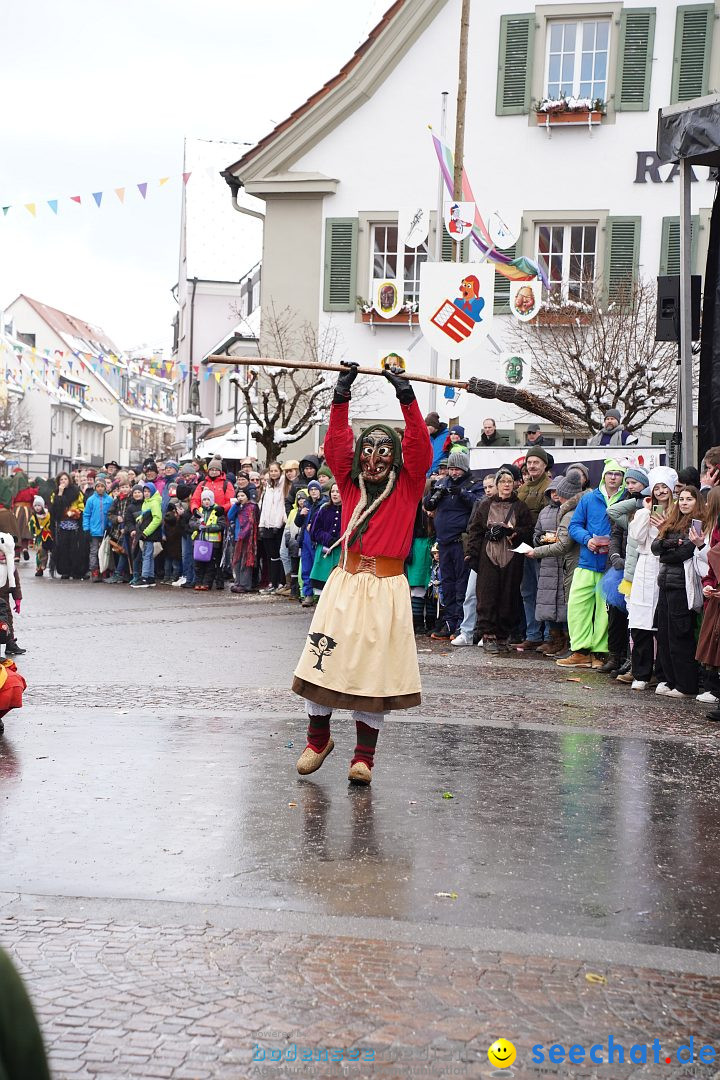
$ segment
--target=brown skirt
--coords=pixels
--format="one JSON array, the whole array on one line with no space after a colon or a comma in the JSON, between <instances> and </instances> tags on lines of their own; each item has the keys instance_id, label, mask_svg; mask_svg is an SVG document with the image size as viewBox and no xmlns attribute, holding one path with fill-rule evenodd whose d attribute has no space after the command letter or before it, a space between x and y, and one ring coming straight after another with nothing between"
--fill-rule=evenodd
<instances>
[{"instance_id":1,"label":"brown skirt","mask_svg":"<svg viewBox=\"0 0 720 1080\"><path fill-rule=\"evenodd\" d=\"M419 667L413 629L409 585L404 575L380 578L368 573L351 574L337 566L332 572L323 590L311 624L306 643L295 671L292 688L295 693L322 706L380 713L413 707L421 703Z\"/></svg>"},{"instance_id":2,"label":"brown skirt","mask_svg":"<svg viewBox=\"0 0 720 1080\"><path fill-rule=\"evenodd\" d=\"M711 597L705 601L702 624L696 652L696 658L700 663L713 668L720 668L720 597Z\"/></svg>"}]
</instances>

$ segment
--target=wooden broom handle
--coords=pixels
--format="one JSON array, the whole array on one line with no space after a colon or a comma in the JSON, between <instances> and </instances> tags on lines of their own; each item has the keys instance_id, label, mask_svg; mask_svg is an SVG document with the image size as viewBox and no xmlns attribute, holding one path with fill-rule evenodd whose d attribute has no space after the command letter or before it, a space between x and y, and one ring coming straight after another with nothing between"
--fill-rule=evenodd
<instances>
[{"instance_id":1,"label":"wooden broom handle","mask_svg":"<svg viewBox=\"0 0 720 1080\"><path fill-rule=\"evenodd\" d=\"M291 361L272 358L229 357L224 355L211 355L206 359L209 364L223 364L231 366L263 366L284 368L289 369L341 373L349 369L338 364L324 364L302 361ZM461 389L468 389L468 381L436 378L428 375L402 372L400 376L412 381L421 382ZM377 376L382 376L382 370L377 368L370 368L359 366L357 370L358 374Z\"/></svg>"}]
</instances>

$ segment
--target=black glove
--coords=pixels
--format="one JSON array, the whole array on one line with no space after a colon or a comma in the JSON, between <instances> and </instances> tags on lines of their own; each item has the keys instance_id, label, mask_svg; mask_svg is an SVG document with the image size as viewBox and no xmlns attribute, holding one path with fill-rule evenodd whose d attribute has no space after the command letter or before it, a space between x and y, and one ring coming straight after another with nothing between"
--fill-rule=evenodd
<instances>
[{"instance_id":1,"label":"black glove","mask_svg":"<svg viewBox=\"0 0 720 1080\"><path fill-rule=\"evenodd\" d=\"M392 384L395 389L397 398L401 404L408 405L415 401L415 395L411 384L400 368L383 368L383 376Z\"/></svg>"},{"instance_id":2,"label":"black glove","mask_svg":"<svg viewBox=\"0 0 720 1080\"><path fill-rule=\"evenodd\" d=\"M351 397L351 387L357 375L359 365L354 362L349 362L341 361L341 366L346 369L339 376L336 385L333 398L333 404L343 404L348 402Z\"/></svg>"}]
</instances>

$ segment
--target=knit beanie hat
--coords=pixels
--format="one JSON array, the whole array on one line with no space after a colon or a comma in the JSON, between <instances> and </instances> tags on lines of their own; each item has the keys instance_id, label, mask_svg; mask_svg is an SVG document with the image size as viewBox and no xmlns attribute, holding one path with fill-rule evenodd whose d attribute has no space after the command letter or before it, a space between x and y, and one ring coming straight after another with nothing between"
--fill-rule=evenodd
<instances>
[{"instance_id":1,"label":"knit beanie hat","mask_svg":"<svg viewBox=\"0 0 720 1080\"><path fill-rule=\"evenodd\" d=\"M429 412L424 419L424 423L428 426L433 427L437 430L441 429L440 428L441 424L438 412Z\"/></svg>"},{"instance_id":2,"label":"knit beanie hat","mask_svg":"<svg viewBox=\"0 0 720 1080\"><path fill-rule=\"evenodd\" d=\"M622 419L622 414L617 408L611 408L605 411L605 419L610 418L615 418L619 424Z\"/></svg>"},{"instance_id":3,"label":"knit beanie hat","mask_svg":"<svg viewBox=\"0 0 720 1080\"><path fill-rule=\"evenodd\" d=\"M541 460L542 460L546 467L549 463L549 456L545 449L541 446L536 447L527 448L526 455L526 461L531 457L536 457Z\"/></svg>"},{"instance_id":4,"label":"knit beanie hat","mask_svg":"<svg viewBox=\"0 0 720 1080\"><path fill-rule=\"evenodd\" d=\"M180 470L180 474L184 476L193 476L197 473L191 463L184 463Z\"/></svg>"},{"instance_id":5,"label":"knit beanie hat","mask_svg":"<svg viewBox=\"0 0 720 1080\"><path fill-rule=\"evenodd\" d=\"M132 491L133 496L138 491L142 496L144 493L144 485L139 483L133 486Z\"/></svg>"},{"instance_id":6,"label":"knit beanie hat","mask_svg":"<svg viewBox=\"0 0 720 1080\"><path fill-rule=\"evenodd\" d=\"M322 492L322 485L317 480L313 479L307 485L307 491L309 492L311 489L316 488Z\"/></svg>"},{"instance_id":7,"label":"knit beanie hat","mask_svg":"<svg viewBox=\"0 0 720 1080\"><path fill-rule=\"evenodd\" d=\"M324 476L331 479L334 479L331 469L324 463L318 470L317 476Z\"/></svg>"},{"instance_id":8,"label":"knit beanie hat","mask_svg":"<svg viewBox=\"0 0 720 1080\"><path fill-rule=\"evenodd\" d=\"M634 480L642 484L644 489L648 484L648 472L638 467L631 467L626 470L625 475L625 480Z\"/></svg>"},{"instance_id":9,"label":"knit beanie hat","mask_svg":"<svg viewBox=\"0 0 720 1080\"><path fill-rule=\"evenodd\" d=\"M469 456L466 452L456 451L449 455L448 462L448 468L451 469L456 468L461 469L466 473L470 473L470 461Z\"/></svg>"},{"instance_id":10,"label":"knit beanie hat","mask_svg":"<svg viewBox=\"0 0 720 1080\"><path fill-rule=\"evenodd\" d=\"M45 509L45 504L44 500L40 495L36 495L33 500L33 508L41 511Z\"/></svg>"},{"instance_id":11,"label":"knit beanie hat","mask_svg":"<svg viewBox=\"0 0 720 1080\"><path fill-rule=\"evenodd\" d=\"M167 460L164 464L164 469L173 468L177 473L178 467L178 463L173 460Z\"/></svg>"},{"instance_id":12,"label":"knit beanie hat","mask_svg":"<svg viewBox=\"0 0 720 1080\"><path fill-rule=\"evenodd\" d=\"M207 469L208 473L211 469L216 469L220 472L222 472L222 463L221 459L213 458L208 463Z\"/></svg>"},{"instance_id":13,"label":"knit beanie hat","mask_svg":"<svg viewBox=\"0 0 720 1080\"><path fill-rule=\"evenodd\" d=\"M201 493L201 502L206 503L214 504L215 500L215 495L214 491L210 488L204 488Z\"/></svg>"},{"instance_id":14,"label":"knit beanie hat","mask_svg":"<svg viewBox=\"0 0 720 1080\"><path fill-rule=\"evenodd\" d=\"M564 476L559 478L555 489L560 498L568 499L582 492L584 480L582 471L574 467L569 467Z\"/></svg>"},{"instance_id":15,"label":"knit beanie hat","mask_svg":"<svg viewBox=\"0 0 720 1080\"><path fill-rule=\"evenodd\" d=\"M455 425L449 429L449 434L456 434L462 439L465 435L465 430L463 426L459 425Z\"/></svg>"},{"instance_id":16,"label":"knit beanie hat","mask_svg":"<svg viewBox=\"0 0 720 1080\"><path fill-rule=\"evenodd\" d=\"M495 483L497 484L502 476L508 476L515 482L517 478L512 466L508 465L502 465L497 471L495 475Z\"/></svg>"},{"instance_id":17,"label":"knit beanie hat","mask_svg":"<svg viewBox=\"0 0 720 1080\"><path fill-rule=\"evenodd\" d=\"M101 476L97 476L95 480L94 487L97 488L100 484L107 490L107 482L106 478Z\"/></svg>"}]
</instances>

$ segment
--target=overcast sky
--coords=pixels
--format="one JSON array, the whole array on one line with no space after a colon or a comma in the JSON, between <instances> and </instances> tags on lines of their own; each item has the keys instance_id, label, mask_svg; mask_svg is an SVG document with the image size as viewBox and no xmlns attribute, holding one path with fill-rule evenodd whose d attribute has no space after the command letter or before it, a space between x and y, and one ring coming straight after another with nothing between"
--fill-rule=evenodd
<instances>
[{"instance_id":1,"label":"overcast sky","mask_svg":"<svg viewBox=\"0 0 720 1080\"><path fill-rule=\"evenodd\" d=\"M188 136L232 139L253 144L340 68L389 6L391 0L358 0L340 4L335 0L277 0L270 6L247 0L55 0L9 1L3 12L2 88L3 114L0 130L0 206L13 206L5 217L0 213L0 307L9 304L20 292L102 326L121 347L169 347L174 306L170 291L177 278L183 137ZM114 188L128 187L124 205L115 197ZM91 192L105 191L100 210L94 204ZM46 204L49 199L60 199L57 218ZM150 182L145 202L134 185ZM23 207L28 201L37 203L36 219ZM158 189L157 180L169 174L172 182ZM77 194L84 196L80 207L68 199Z\"/></svg>"}]
</instances>

